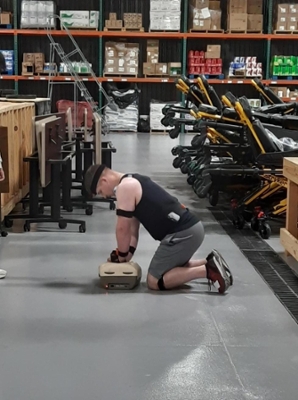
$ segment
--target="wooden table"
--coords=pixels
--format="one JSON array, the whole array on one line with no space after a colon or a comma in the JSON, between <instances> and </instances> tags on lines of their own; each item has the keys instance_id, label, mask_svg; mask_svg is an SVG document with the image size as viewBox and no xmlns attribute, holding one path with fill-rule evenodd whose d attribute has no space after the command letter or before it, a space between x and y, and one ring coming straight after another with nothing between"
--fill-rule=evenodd
<instances>
[{"instance_id":1,"label":"wooden table","mask_svg":"<svg viewBox=\"0 0 298 400\"><path fill-rule=\"evenodd\" d=\"M290 255L298 261L298 224L297 226L298 218L298 157L294 157L292 158L284 158L283 175L288 179L287 198L287 209L286 224L286 228L282 228L280 232L280 237L281 243L285 249L286 256Z\"/></svg>"}]
</instances>

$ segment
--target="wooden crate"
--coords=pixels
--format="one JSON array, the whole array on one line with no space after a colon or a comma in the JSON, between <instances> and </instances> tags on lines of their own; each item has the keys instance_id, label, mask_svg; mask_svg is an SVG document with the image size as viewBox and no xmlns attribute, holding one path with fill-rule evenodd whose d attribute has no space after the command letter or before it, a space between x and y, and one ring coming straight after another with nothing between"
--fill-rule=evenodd
<instances>
[{"instance_id":1,"label":"wooden crate","mask_svg":"<svg viewBox=\"0 0 298 400\"><path fill-rule=\"evenodd\" d=\"M29 187L29 165L23 161L24 157L29 156L32 152L32 119L35 115L35 108L34 103L20 103L0 102L0 126L7 128L8 138L8 154L9 176L9 193L1 193L2 218L10 213L18 202L28 193Z\"/></svg>"},{"instance_id":2,"label":"wooden crate","mask_svg":"<svg viewBox=\"0 0 298 400\"><path fill-rule=\"evenodd\" d=\"M286 256L292 255L291 256L298 261L298 208L297 204L298 192L298 157L292 157L284 158L283 175L288 180L287 195L287 205L286 228L281 228L280 235L281 243L284 247Z\"/></svg>"}]
</instances>

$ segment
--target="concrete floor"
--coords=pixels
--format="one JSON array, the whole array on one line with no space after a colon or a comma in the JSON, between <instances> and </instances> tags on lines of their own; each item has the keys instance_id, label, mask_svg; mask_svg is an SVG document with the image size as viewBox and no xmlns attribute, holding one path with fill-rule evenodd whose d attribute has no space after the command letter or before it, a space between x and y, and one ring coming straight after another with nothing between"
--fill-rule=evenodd
<instances>
[{"instance_id":1,"label":"concrete floor","mask_svg":"<svg viewBox=\"0 0 298 400\"><path fill-rule=\"evenodd\" d=\"M208 293L206 282L194 282L181 292L155 293L149 292L144 283L149 262L158 244L142 228L139 246L135 259L143 268L143 283L135 292L107 293L98 287L97 266L104 261L115 246L114 228L115 214L104 204L95 206L95 214L87 218L80 209L73 213L87 219L87 234L79 234L76 227L69 227L67 231L60 231L53 225L33 227L31 233L17 233L17 225L6 239L1 239L0 267L8 270L8 277L0 282L0 400L117 400L297 400L298 338L298 327L258 274L208 211L204 202L198 200L179 171L173 170L170 149L178 142L162 136L134 135L110 135L118 151L114 158L114 168L126 172L139 172L149 174L201 216L206 228L206 239L197 256L205 256L214 246L222 253L234 271L235 285L226 296Z\"/></svg>"}]
</instances>

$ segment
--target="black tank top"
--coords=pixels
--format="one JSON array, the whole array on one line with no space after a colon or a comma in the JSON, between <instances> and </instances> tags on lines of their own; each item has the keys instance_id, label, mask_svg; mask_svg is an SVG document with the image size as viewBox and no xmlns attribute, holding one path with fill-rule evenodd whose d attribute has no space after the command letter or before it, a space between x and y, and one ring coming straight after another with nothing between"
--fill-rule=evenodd
<instances>
[{"instance_id":1,"label":"black tank top","mask_svg":"<svg viewBox=\"0 0 298 400\"><path fill-rule=\"evenodd\" d=\"M133 212L134 216L145 228L154 239L161 241L166 235L187 229L199 222L199 219L194 215L179 202L178 199L172 196L161 187L150 179L149 177L138 174L126 174L121 180L121 181L127 177L132 177L136 179L140 182L142 189L142 196L140 201Z\"/></svg>"}]
</instances>

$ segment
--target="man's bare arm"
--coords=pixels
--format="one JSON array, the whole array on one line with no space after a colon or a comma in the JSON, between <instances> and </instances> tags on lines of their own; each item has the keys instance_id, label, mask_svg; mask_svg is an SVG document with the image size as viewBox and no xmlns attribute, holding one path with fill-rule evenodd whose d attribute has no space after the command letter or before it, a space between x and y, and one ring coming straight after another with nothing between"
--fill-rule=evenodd
<instances>
[{"instance_id":1,"label":"man's bare arm","mask_svg":"<svg viewBox=\"0 0 298 400\"><path fill-rule=\"evenodd\" d=\"M134 222L134 218L127 218L122 216L118 216L117 220L116 233L117 245L119 252L124 253L128 252L132 242L136 240L136 238L132 239L132 232L135 236L136 229L133 228ZM127 179L122 182L119 186L116 193L117 197L117 209L122 210L128 212L132 212L135 210L136 198L135 194L137 186L134 180ZM120 261L126 260L126 257L121 257Z\"/></svg>"}]
</instances>

